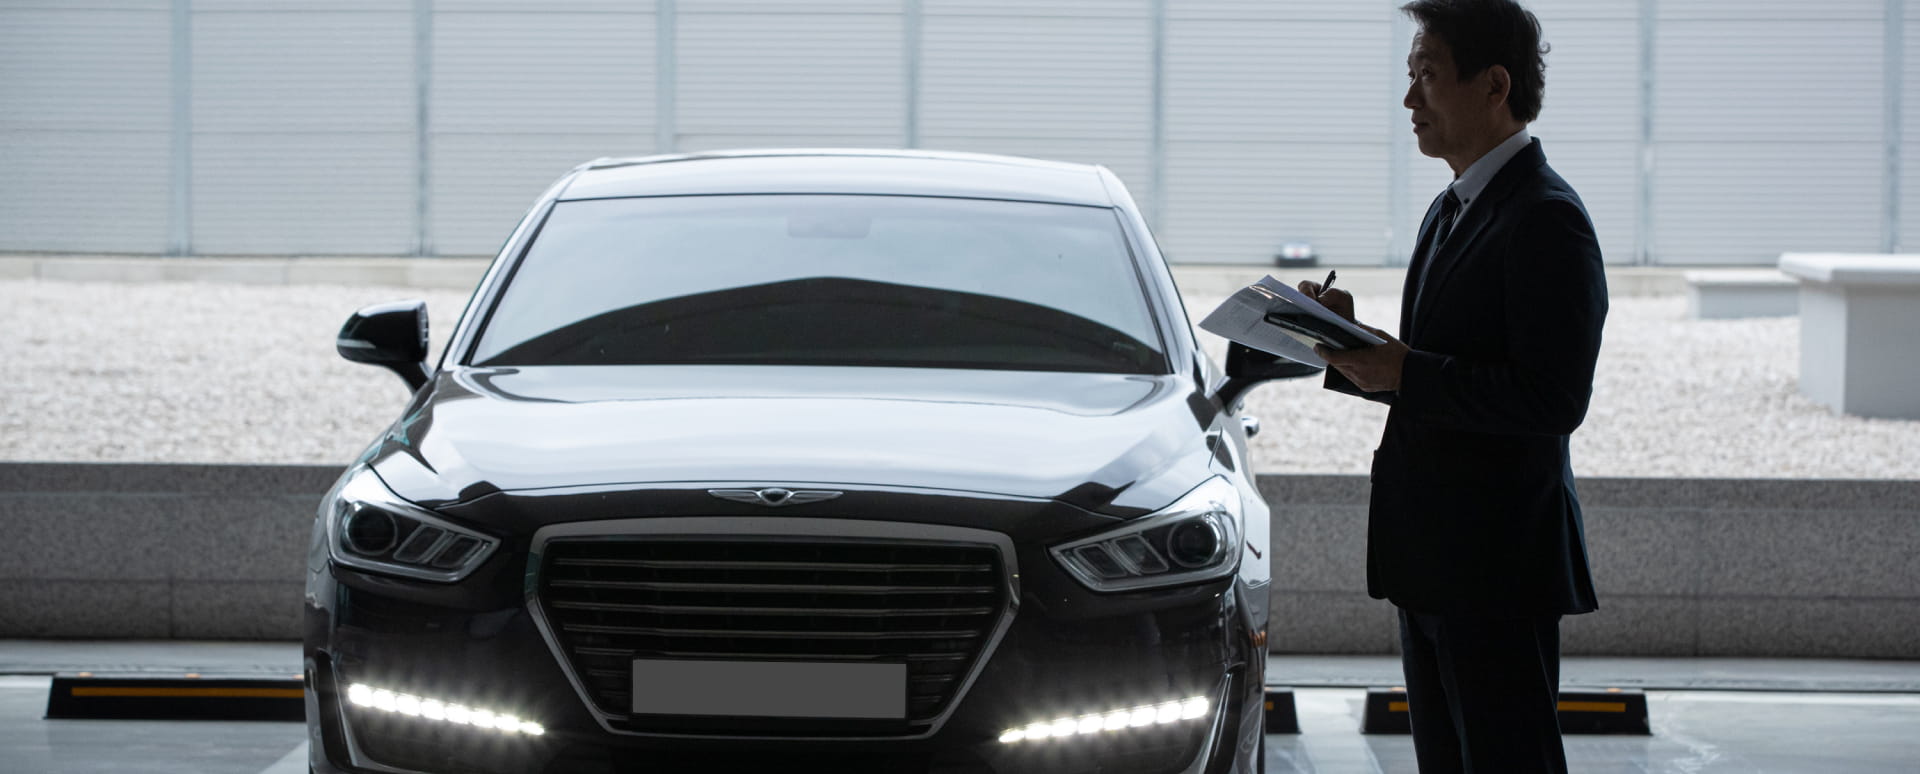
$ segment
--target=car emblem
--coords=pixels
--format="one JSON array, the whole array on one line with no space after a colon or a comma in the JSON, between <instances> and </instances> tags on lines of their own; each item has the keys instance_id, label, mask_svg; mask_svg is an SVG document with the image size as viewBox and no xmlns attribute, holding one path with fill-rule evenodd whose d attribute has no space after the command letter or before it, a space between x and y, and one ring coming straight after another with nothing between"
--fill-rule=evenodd
<instances>
[{"instance_id":1,"label":"car emblem","mask_svg":"<svg viewBox=\"0 0 1920 774\"><path fill-rule=\"evenodd\" d=\"M822 502L840 497L844 492L828 490L790 490L783 488L773 487L760 489L709 489L709 494L727 500L772 507Z\"/></svg>"}]
</instances>

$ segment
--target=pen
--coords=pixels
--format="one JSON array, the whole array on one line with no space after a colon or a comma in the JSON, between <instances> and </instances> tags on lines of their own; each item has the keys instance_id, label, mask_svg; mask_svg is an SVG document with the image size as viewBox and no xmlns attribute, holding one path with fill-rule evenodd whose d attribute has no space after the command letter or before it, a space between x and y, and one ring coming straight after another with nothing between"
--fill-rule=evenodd
<instances>
[{"instance_id":1,"label":"pen","mask_svg":"<svg viewBox=\"0 0 1920 774\"><path fill-rule=\"evenodd\" d=\"M1331 289L1337 273L1331 269L1324 283L1322 283L1320 294L1324 294L1327 290Z\"/></svg>"}]
</instances>

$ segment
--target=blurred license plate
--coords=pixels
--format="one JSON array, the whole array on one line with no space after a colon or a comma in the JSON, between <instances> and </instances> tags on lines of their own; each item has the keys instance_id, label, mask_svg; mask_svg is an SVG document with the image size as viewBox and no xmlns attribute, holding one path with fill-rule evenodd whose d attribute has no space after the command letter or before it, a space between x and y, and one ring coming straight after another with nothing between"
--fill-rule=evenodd
<instances>
[{"instance_id":1,"label":"blurred license plate","mask_svg":"<svg viewBox=\"0 0 1920 774\"><path fill-rule=\"evenodd\" d=\"M904 719L906 715L906 665L898 664L825 662L765 662L669 660L642 659L633 661L632 710L635 714L878 719Z\"/></svg>"}]
</instances>

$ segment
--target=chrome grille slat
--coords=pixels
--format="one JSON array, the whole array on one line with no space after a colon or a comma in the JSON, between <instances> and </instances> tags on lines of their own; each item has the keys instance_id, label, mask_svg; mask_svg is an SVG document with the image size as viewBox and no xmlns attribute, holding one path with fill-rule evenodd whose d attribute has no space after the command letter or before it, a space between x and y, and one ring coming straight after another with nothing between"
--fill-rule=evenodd
<instances>
[{"instance_id":1,"label":"chrome grille slat","mask_svg":"<svg viewBox=\"0 0 1920 774\"><path fill-rule=\"evenodd\" d=\"M585 671L585 674L598 678L614 679L624 681L630 679L630 673L625 670L601 669L590 669ZM939 675L915 675L909 677L909 684L947 683L958 679L959 675Z\"/></svg>"},{"instance_id":2,"label":"chrome grille slat","mask_svg":"<svg viewBox=\"0 0 1920 774\"><path fill-rule=\"evenodd\" d=\"M643 651L627 648L612 648L583 646L572 649L574 653L585 657L634 659L639 657L659 658L766 659L772 654L766 652L724 651L693 651L675 650ZM844 654L810 653L781 654L796 660L842 661L875 661L903 659L909 662L961 662L969 659L969 652L950 652L914 653L903 656L892 656L885 654Z\"/></svg>"},{"instance_id":3,"label":"chrome grille slat","mask_svg":"<svg viewBox=\"0 0 1920 774\"><path fill-rule=\"evenodd\" d=\"M629 718L631 661L649 659L903 663L907 667L908 726L933 722L951 702L1010 605L999 550L984 544L939 544L827 538L751 540L674 537L615 539L588 537L547 543L537 591L558 643L595 704L632 730L646 730L655 720Z\"/></svg>"},{"instance_id":4,"label":"chrome grille slat","mask_svg":"<svg viewBox=\"0 0 1920 774\"><path fill-rule=\"evenodd\" d=\"M563 629L573 632L620 635L675 637L737 637L747 639L778 638L844 640L947 639L965 639L981 636L982 632L966 630L899 631L844 631L796 630L702 629L620 626L589 624L563 624Z\"/></svg>"},{"instance_id":5,"label":"chrome grille slat","mask_svg":"<svg viewBox=\"0 0 1920 774\"><path fill-rule=\"evenodd\" d=\"M850 608L794 607L687 605L591 602L563 600L551 603L553 608L613 612L658 613L672 615L810 616L831 617L927 617L991 615L998 611L992 607L938 608Z\"/></svg>"},{"instance_id":6,"label":"chrome grille slat","mask_svg":"<svg viewBox=\"0 0 1920 774\"><path fill-rule=\"evenodd\" d=\"M917 594L994 594L999 590L991 586L883 586L823 585L801 587L762 583L719 583L585 580L555 580L548 585L553 588L567 588L646 591L696 591L798 594L837 594L860 595Z\"/></svg>"}]
</instances>

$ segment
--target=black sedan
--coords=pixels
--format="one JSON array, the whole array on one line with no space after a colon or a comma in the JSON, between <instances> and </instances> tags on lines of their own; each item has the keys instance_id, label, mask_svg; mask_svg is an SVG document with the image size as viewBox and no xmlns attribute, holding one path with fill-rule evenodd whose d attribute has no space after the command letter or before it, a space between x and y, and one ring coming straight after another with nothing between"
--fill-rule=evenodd
<instances>
[{"instance_id":1,"label":"black sedan","mask_svg":"<svg viewBox=\"0 0 1920 774\"><path fill-rule=\"evenodd\" d=\"M437 364L428 364L425 308L418 301L367 307L341 329L340 353L397 371L413 391L401 417L352 464L320 506L309 557L304 638L312 767L319 772L576 772L764 770L1215 772L1259 770L1267 609L1269 515L1249 472L1239 398L1257 382L1309 372L1235 346L1224 372L1199 350L1166 265L1127 191L1105 168L1000 157L903 151L771 151L593 161L563 176L522 220L481 282Z\"/></svg>"}]
</instances>

